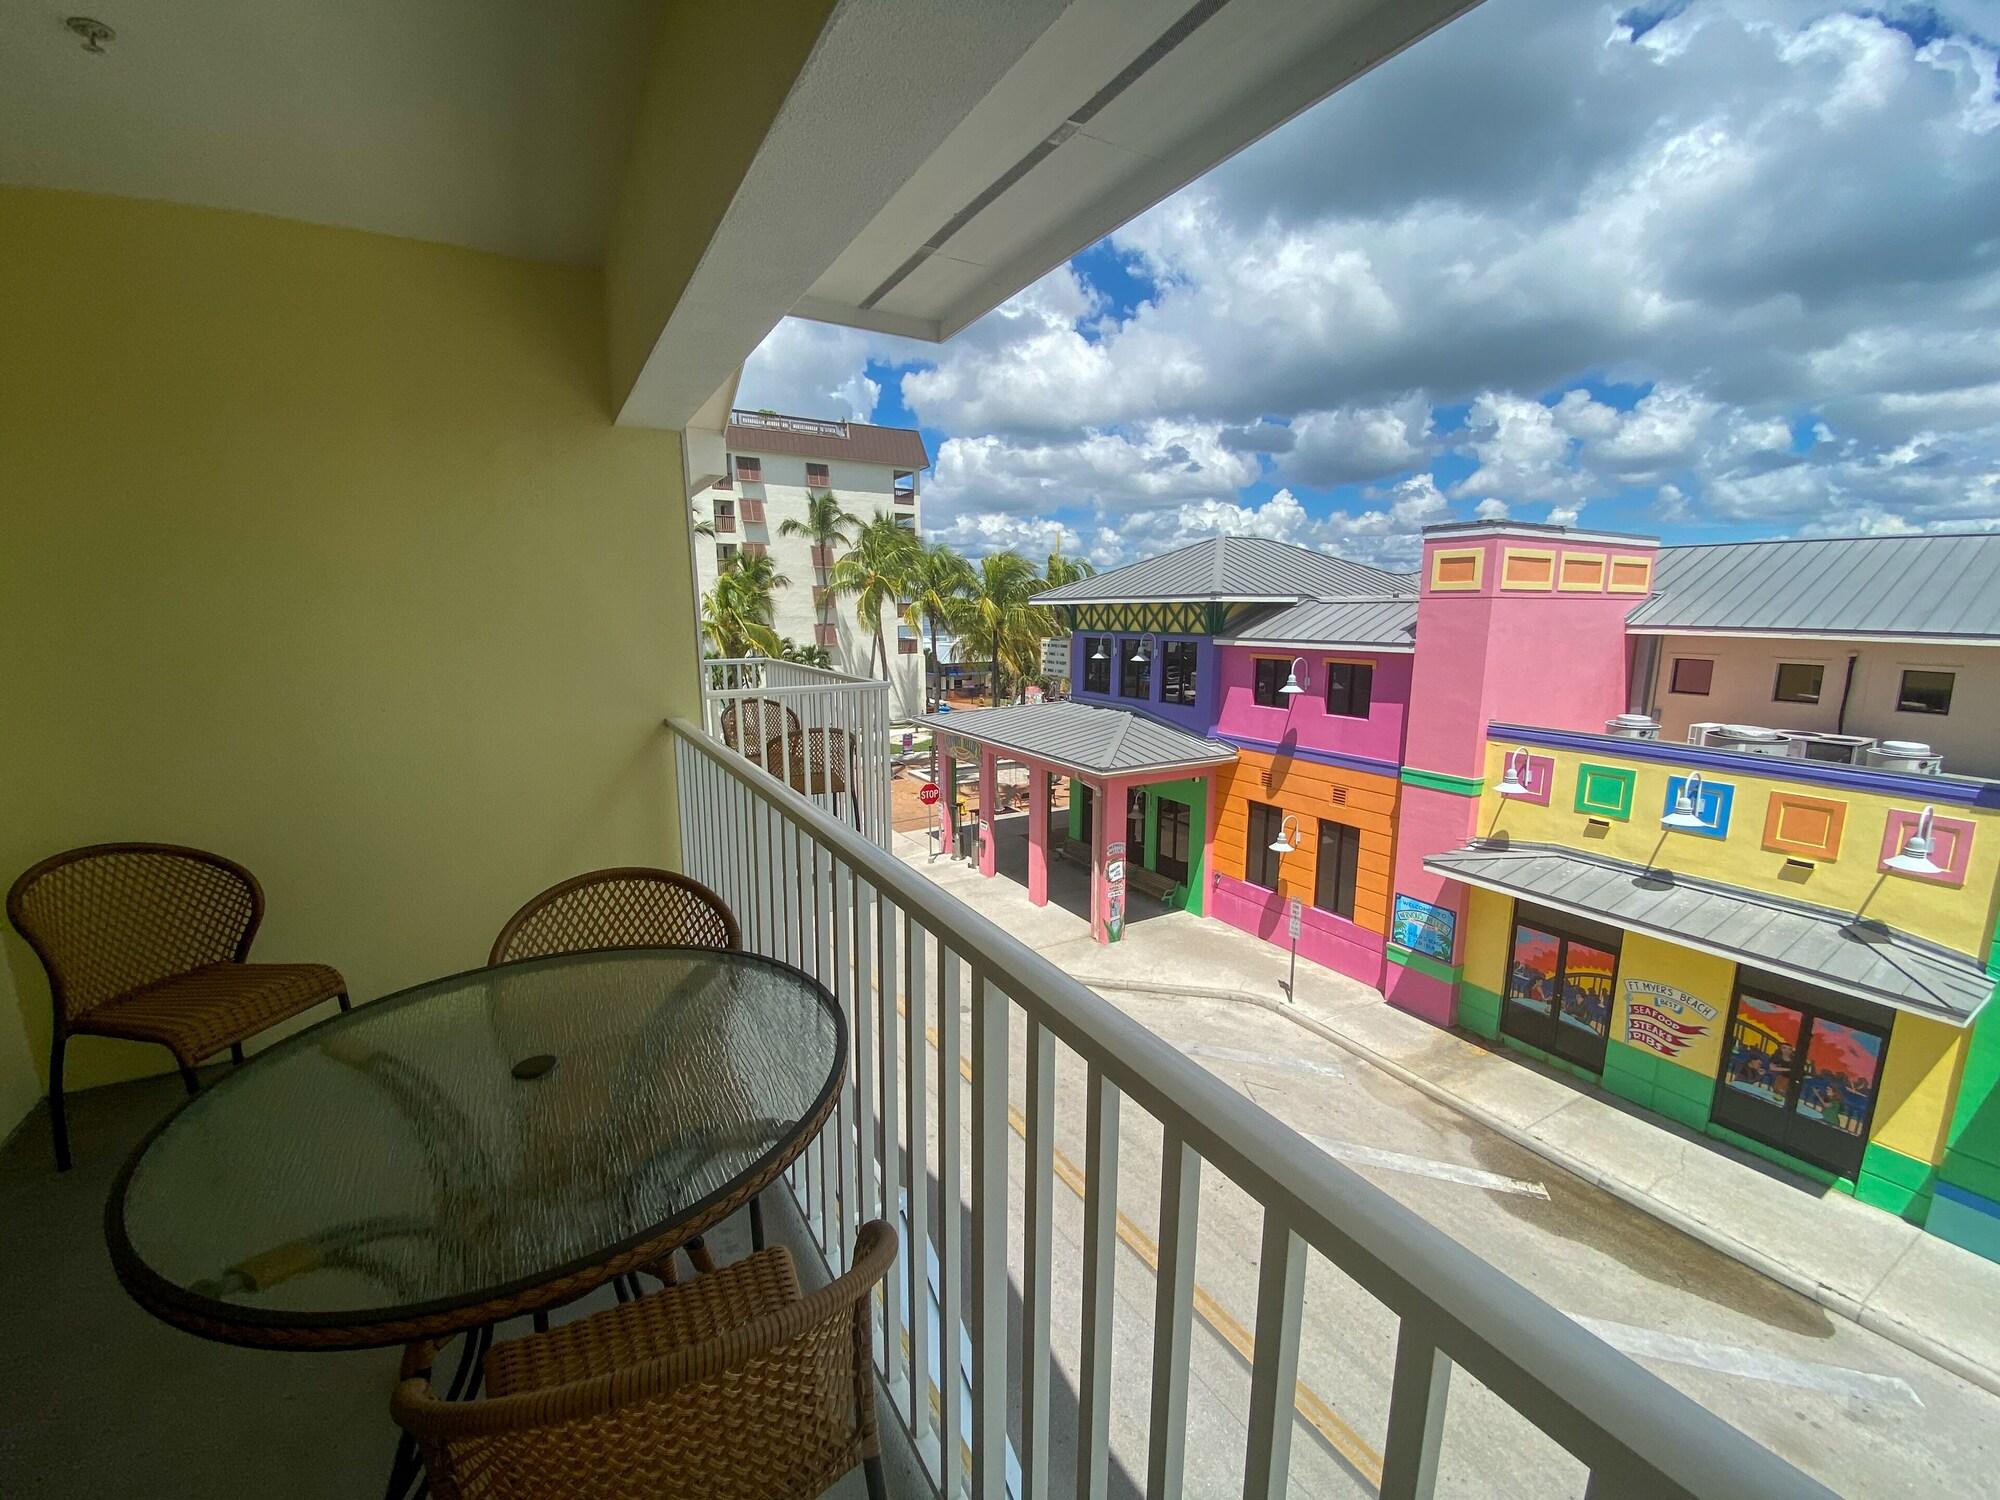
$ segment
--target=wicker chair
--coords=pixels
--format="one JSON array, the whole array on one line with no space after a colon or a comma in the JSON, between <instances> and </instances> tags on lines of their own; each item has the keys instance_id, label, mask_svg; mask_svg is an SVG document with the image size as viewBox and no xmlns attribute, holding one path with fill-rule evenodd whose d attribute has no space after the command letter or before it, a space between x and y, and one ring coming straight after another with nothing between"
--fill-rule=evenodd
<instances>
[{"instance_id":1,"label":"wicker chair","mask_svg":"<svg viewBox=\"0 0 2000 1500\"><path fill-rule=\"evenodd\" d=\"M686 946L740 950L740 926L725 902L703 883L669 871L645 867L621 867L591 872L564 880L531 899L510 918L497 937L488 956L491 964L555 955L625 947ZM683 1247L697 1270L706 1273L715 1269L712 1257L698 1236ZM765 1246L765 1231L761 1203L753 1197L750 1206L753 1245L760 1250ZM648 1270L670 1284L675 1280L671 1253Z\"/></svg>"},{"instance_id":2,"label":"wicker chair","mask_svg":"<svg viewBox=\"0 0 2000 1500\"><path fill-rule=\"evenodd\" d=\"M264 895L252 872L223 856L177 845L115 842L73 849L39 862L15 881L7 896L7 917L39 957L47 973L54 1009L48 1092L58 1170L71 1167L63 1087L64 1052L71 1036L90 1035L157 1043L172 1050L189 1093L199 1091L196 1064L227 1047L240 1063L244 1040L325 1000L349 1007L346 982L336 969L320 964L249 964L247 957L264 912Z\"/></svg>"},{"instance_id":3,"label":"wicker chair","mask_svg":"<svg viewBox=\"0 0 2000 1500\"><path fill-rule=\"evenodd\" d=\"M531 899L508 920L493 944L488 963L497 964L527 958L632 946L694 946L733 950L742 947L737 919L718 895L701 883L666 870L643 867L621 867L591 872L566 879Z\"/></svg>"},{"instance_id":4,"label":"wicker chair","mask_svg":"<svg viewBox=\"0 0 2000 1500\"><path fill-rule=\"evenodd\" d=\"M770 698L753 698L731 703L723 709L719 722L719 733L725 744L768 769L772 762L763 758L772 739L798 732L803 727L798 714L783 702Z\"/></svg>"},{"instance_id":5,"label":"wicker chair","mask_svg":"<svg viewBox=\"0 0 2000 1500\"><path fill-rule=\"evenodd\" d=\"M484 1361L486 1397L472 1402L444 1400L430 1384L436 1344L411 1345L390 1405L392 1416L414 1439L438 1500L512 1500L561 1495L568 1500L616 1500L637 1495L725 1500L785 1500L819 1494L860 1463L873 1500L886 1497L874 1403L870 1296L898 1253L895 1231L876 1220L861 1227L850 1271L827 1287L802 1298L788 1252L770 1248L707 1276L533 1336L494 1345Z\"/></svg>"},{"instance_id":6,"label":"wicker chair","mask_svg":"<svg viewBox=\"0 0 2000 1500\"><path fill-rule=\"evenodd\" d=\"M806 730L795 728L782 737L775 736L767 743L763 765L803 796L831 795L837 817L841 794L847 795L850 815L858 831L861 827L859 801L856 791L857 740L845 730L831 728Z\"/></svg>"}]
</instances>

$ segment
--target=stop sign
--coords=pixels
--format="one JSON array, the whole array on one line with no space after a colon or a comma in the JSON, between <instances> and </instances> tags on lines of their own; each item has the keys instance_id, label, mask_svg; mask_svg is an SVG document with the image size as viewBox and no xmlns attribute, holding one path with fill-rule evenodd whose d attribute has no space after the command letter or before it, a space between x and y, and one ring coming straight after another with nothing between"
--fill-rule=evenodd
<instances>
[{"instance_id":1,"label":"stop sign","mask_svg":"<svg viewBox=\"0 0 2000 1500\"><path fill-rule=\"evenodd\" d=\"M941 793L939 786L933 782L926 782L921 786L918 795L920 802L926 806L934 806L940 801Z\"/></svg>"}]
</instances>

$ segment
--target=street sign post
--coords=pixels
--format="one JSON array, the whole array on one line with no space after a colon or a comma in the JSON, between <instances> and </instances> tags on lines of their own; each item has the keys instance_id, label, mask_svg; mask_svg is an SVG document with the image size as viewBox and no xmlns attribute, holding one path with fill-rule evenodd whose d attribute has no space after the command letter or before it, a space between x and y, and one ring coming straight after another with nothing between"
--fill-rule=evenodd
<instances>
[{"instance_id":1,"label":"street sign post","mask_svg":"<svg viewBox=\"0 0 2000 1500\"><path fill-rule=\"evenodd\" d=\"M1288 904L1288 928L1291 948L1288 978L1285 989L1288 1001L1295 999L1296 964L1299 938L1301 933L1303 904L1301 898L1293 897Z\"/></svg>"}]
</instances>

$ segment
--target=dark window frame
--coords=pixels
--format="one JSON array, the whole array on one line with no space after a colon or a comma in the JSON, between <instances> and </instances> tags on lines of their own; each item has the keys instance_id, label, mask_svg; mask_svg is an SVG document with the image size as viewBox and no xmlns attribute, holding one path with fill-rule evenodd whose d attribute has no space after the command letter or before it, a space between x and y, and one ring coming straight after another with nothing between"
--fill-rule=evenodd
<instances>
[{"instance_id":1,"label":"dark window frame","mask_svg":"<svg viewBox=\"0 0 2000 1500\"><path fill-rule=\"evenodd\" d=\"M1316 870L1312 905L1319 910L1350 921L1354 918L1362 829L1324 816L1319 819L1316 837ZM1332 905L1327 904L1329 870L1333 878Z\"/></svg>"},{"instance_id":2,"label":"dark window frame","mask_svg":"<svg viewBox=\"0 0 2000 1500\"><path fill-rule=\"evenodd\" d=\"M1956 671L1936 668L1905 668L1900 671L1896 711L1940 717L1949 715L1955 690ZM1924 676L1944 679L1942 707L1922 707L1922 698L1912 698L1909 681L1912 676Z\"/></svg>"},{"instance_id":3,"label":"dark window frame","mask_svg":"<svg viewBox=\"0 0 2000 1500\"><path fill-rule=\"evenodd\" d=\"M1773 678L1772 701L1778 703L1816 705L1821 701L1825 686L1825 665L1821 663L1796 661L1781 661L1776 664ZM1802 693L1787 694L1784 689L1785 675L1790 668L1816 673L1813 687L1809 696Z\"/></svg>"},{"instance_id":4,"label":"dark window frame","mask_svg":"<svg viewBox=\"0 0 2000 1500\"><path fill-rule=\"evenodd\" d=\"M1282 707L1286 704L1281 689L1283 683L1290 674L1291 662L1273 657L1256 658L1253 671L1253 701L1257 706Z\"/></svg>"},{"instance_id":5,"label":"dark window frame","mask_svg":"<svg viewBox=\"0 0 2000 1500\"><path fill-rule=\"evenodd\" d=\"M1344 660L1329 660L1324 664L1326 673L1325 705L1328 716L1367 719L1372 711L1372 686L1374 662Z\"/></svg>"},{"instance_id":6,"label":"dark window frame","mask_svg":"<svg viewBox=\"0 0 2000 1500\"><path fill-rule=\"evenodd\" d=\"M1160 646L1161 678L1161 702L1181 706L1193 706L1197 702L1198 644L1193 640L1167 640Z\"/></svg>"},{"instance_id":7,"label":"dark window frame","mask_svg":"<svg viewBox=\"0 0 2000 1500\"><path fill-rule=\"evenodd\" d=\"M1110 640L1102 635L1081 637L1082 649L1082 692L1109 695L1111 691L1111 652L1107 649ZM1104 652L1103 660L1093 659L1093 652Z\"/></svg>"},{"instance_id":8,"label":"dark window frame","mask_svg":"<svg viewBox=\"0 0 2000 1500\"><path fill-rule=\"evenodd\" d=\"M807 488L830 489L830 467L825 464L816 464L808 462L805 466Z\"/></svg>"},{"instance_id":9,"label":"dark window frame","mask_svg":"<svg viewBox=\"0 0 2000 1500\"><path fill-rule=\"evenodd\" d=\"M1618 974L1622 966L1624 931L1518 900L1513 903L1508 942L1507 963L1502 994L1502 1031L1536 1045L1542 1045L1594 1072L1602 1073L1611 1010L1615 1009ZM1560 1017L1562 988L1569 976L1569 949L1574 942L1611 956L1611 992L1607 998L1606 1027L1594 1046L1577 1044L1566 1050L1560 1043L1564 1037L1576 1044L1577 1035L1564 1032ZM1516 999L1517 969L1515 956L1523 926L1557 942L1553 979L1556 987L1546 1040L1522 1036L1516 1013L1510 1009ZM1587 1050L1589 1057L1578 1055Z\"/></svg>"},{"instance_id":10,"label":"dark window frame","mask_svg":"<svg viewBox=\"0 0 2000 1500\"><path fill-rule=\"evenodd\" d=\"M1171 877L1181 884L1189 879L1193 844L1192 809L1189 804L1171 798L1155 796L1155 873ZM1179 832L1179 851L1177 855L1168 852L1167 830L1171 827Z\"/></svg>"},{"instance_id":11,"label":"dark window frame","mask_svg":"<svg viewBox=\"0 0 2000 1500\"><path fill-rule=\"evenodd\" d=\"M1283 808L1251 799L1247 804L1244 883L1275 893L1278 889L1282 857L1268 847L1280 838L1286 813Z\"/></svg>"},{"instance_id":12,"label":"dark window frame","mask_svg":"<svg viewBox=\"0 0 2000 1500\"><path fill-rule=\"evenodd\" d=\"M1712 693L1715 663L1715 659L1696 657L1675 657L1671 665L1669 676L1669 693L1686 696L1708 696ZM1683 685L1682 668L1697 668L1705 670L1706 675L1701 687Z\"/></svg>"},{"instance_id":13,"label":"dark window frame","mask_svg":"<svg viewBox=\"0 0 2000 1500\"><path fill-rule=\"evenodd\" d=\"M1144 661L1136 661L1132 658L1144 647L1144 637L1119 637L1117 651L1117 697L1137 701L1150 701L1154 656L1148 652ZM1133 676L1135 668L1141 679L1138 691L1133 691Z\"/></svg>"}]
</instances>

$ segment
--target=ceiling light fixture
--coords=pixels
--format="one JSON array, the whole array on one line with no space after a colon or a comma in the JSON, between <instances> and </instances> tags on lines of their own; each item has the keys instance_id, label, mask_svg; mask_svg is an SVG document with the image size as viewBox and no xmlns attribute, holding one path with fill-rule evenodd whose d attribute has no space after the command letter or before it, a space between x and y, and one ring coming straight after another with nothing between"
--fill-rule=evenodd
<instances>
[{"instance_id":1,"label":"ceiling light fixture","mask_svg":"<svg viewBox=\"0 0 2000 1500\"><path fill-rule=\"evenodd\" d=\"M83 40L83 49L88 53L102 55L108 51L103 44L115 40L116 33L110 26L93 18L82 16L70 16L64 22L66 28Z\"/></svg>"}]
</instances>

